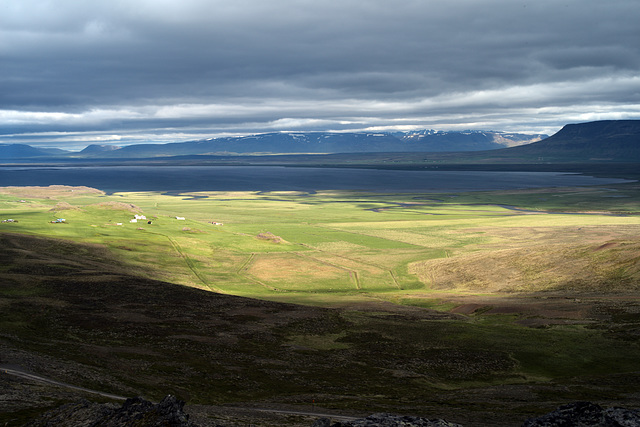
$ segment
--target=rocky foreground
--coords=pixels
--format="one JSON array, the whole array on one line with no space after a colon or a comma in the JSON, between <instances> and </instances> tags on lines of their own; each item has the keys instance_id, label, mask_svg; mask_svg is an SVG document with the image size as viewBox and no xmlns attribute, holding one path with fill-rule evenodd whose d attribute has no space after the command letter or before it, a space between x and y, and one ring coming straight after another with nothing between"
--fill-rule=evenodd
<instances>
[{"instance_id":1,"label":"rocky foreground","mask_svg":"<svg viewBox=\"0 0 640 427\"><path fill-rule=\"evenodd\" d=\"M201 427L189 420L189 415L184 412L185 403L170 395L156 405L139 397L127 399L123 405L93 403L86 400L64 405L41 416L25 425L25 427L74 427L78 426L95 427L123 427L127 426L146 427ZM551 413L524 421L523 427L553 427L557 426L604 427L631 427L640 426L640 411L622 408L604 408L591 402L576 402L560 407ZM315 421L311 427L463 427L462 425L446 421L447 420L394 415L382 413L351 421L333 422L328 418L321 418ZM227 427L218 424L208 427Z\"/></svg>"}]
</instances>

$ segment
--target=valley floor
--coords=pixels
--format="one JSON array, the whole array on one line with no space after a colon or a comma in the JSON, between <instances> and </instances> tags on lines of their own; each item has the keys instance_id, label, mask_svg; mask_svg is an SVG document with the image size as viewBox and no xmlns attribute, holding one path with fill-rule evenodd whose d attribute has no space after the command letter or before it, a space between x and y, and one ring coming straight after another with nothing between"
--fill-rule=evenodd
<instances>
[{"instance_id":1,"label":"valley floor","mask_svg":"<svg viewBox=\"0 0 640 427\"><path fill-rule=\"evenodd\" d=\"M108 195L88 187L10 188L0 189L0 210L8 221L0 225L0 364L67 384L119 396L142 396L157 401L169 393L187 401L186 411L201 425L310 425L315 415L292 414L284 411L355 416L387 412L446 419L467 426L516 425L571 401L590 400L605 406L640 407L640 201L638 185L441 195L344 193L124 193ZM76 399L109 400L104 396L7 374L0 374L0 424L17 425L47 409Z\"/></svg>"}]
</instances>

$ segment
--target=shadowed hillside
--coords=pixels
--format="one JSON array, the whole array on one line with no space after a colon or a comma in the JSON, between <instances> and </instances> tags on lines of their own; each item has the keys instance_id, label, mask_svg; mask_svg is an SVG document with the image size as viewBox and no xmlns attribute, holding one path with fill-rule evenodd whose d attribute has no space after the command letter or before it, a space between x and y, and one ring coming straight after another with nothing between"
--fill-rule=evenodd
<instances>
[{"instance_id":1,"label":"shadowed hillside","mask_svg":"<svg viewBox=\"0 0 640 427\"><path fill-rule=\"evenodd\" d=\"M622 161L627 162L640 161L640 120L620 120L616 121L601 121L567 125L554 135L541 141L529 145L500 150L502 154L509 154L517 156L536 156L542 161Z\"/></svg>"},{"instance_id":2,"label":"shadowed hillside","mask_svg":"<svg viewBox=\"0 0 640 427\"><path fill-rule=\"evenodd\" d=\"M568 401L581 399L587 388L590 397L620 405L637 406L632 394L640 392L635 369L640 349L628 341L635 306L622 301L581 303L579 321L606 321L606 331L577 329L539 330L490 319L387 304L365 304L346 310L325 309L229 296L137 277L128 266L101 247L4 233L0 237L2 268L0 272L0 365L17 367L57 381L124 396L142 395L155 400L172 393L198 409L197 423L231 410L250 412L250 407L299 408L317 412L317 406L358 416L380 411L440 417L466 425L513 425L513 418L523 420ZM23 421L63 402L76 401L80 392L4 375L0 377L0 422ZM309 418L259 421L267 416L254 412L245 424L309 426ZM566 314L573 303L560 298ZM592 375L598 375L597 389L590 385ZM545 316L542 309L531 317Z\"/></svg>"}]
</instances>

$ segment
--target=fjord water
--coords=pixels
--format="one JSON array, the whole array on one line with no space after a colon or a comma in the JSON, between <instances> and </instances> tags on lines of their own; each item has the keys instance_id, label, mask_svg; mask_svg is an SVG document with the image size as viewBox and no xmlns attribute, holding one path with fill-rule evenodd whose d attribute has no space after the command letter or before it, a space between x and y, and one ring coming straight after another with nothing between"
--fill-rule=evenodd
<instances>
[{"instance_id":1,"label":"fjord water","mask_svg":"<svg viewBox=\"0 0 640 427\"><path fill-rule=\"evenodd\" d=\"M325 190L356 190L378 192L452 192L500 190L547 187L601 185L629 182L623 179L603 178L556 172L501 172L479 171L422 171L297 167L251 166L106 166L98 167L0 167L0 186L42 186L57 185L88 186L108 192L149 191L177 192L184 191L300 191L309 192Z\"/></svg>"}]
</instances>

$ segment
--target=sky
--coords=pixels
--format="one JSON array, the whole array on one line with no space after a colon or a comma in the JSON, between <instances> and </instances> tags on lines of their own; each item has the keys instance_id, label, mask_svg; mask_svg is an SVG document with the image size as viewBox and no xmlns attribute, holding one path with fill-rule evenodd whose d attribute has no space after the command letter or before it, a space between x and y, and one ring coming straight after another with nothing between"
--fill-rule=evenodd
<instances>
[{"instance_id":1,"label":"sky","mask_svg":"<svg viewBox=\"0 0 640 427\"><path fill-rule=\"evenodd\" d=\"M128 145L138 143L174 142L224 136L283 131L385 131L427 129L448 130L483 130L554 134L565 124L610 119L640 119L640 2L633 0L223 0L0 0L0 142L77 150L91 144Z\"/></svg>"}]
</instances>

